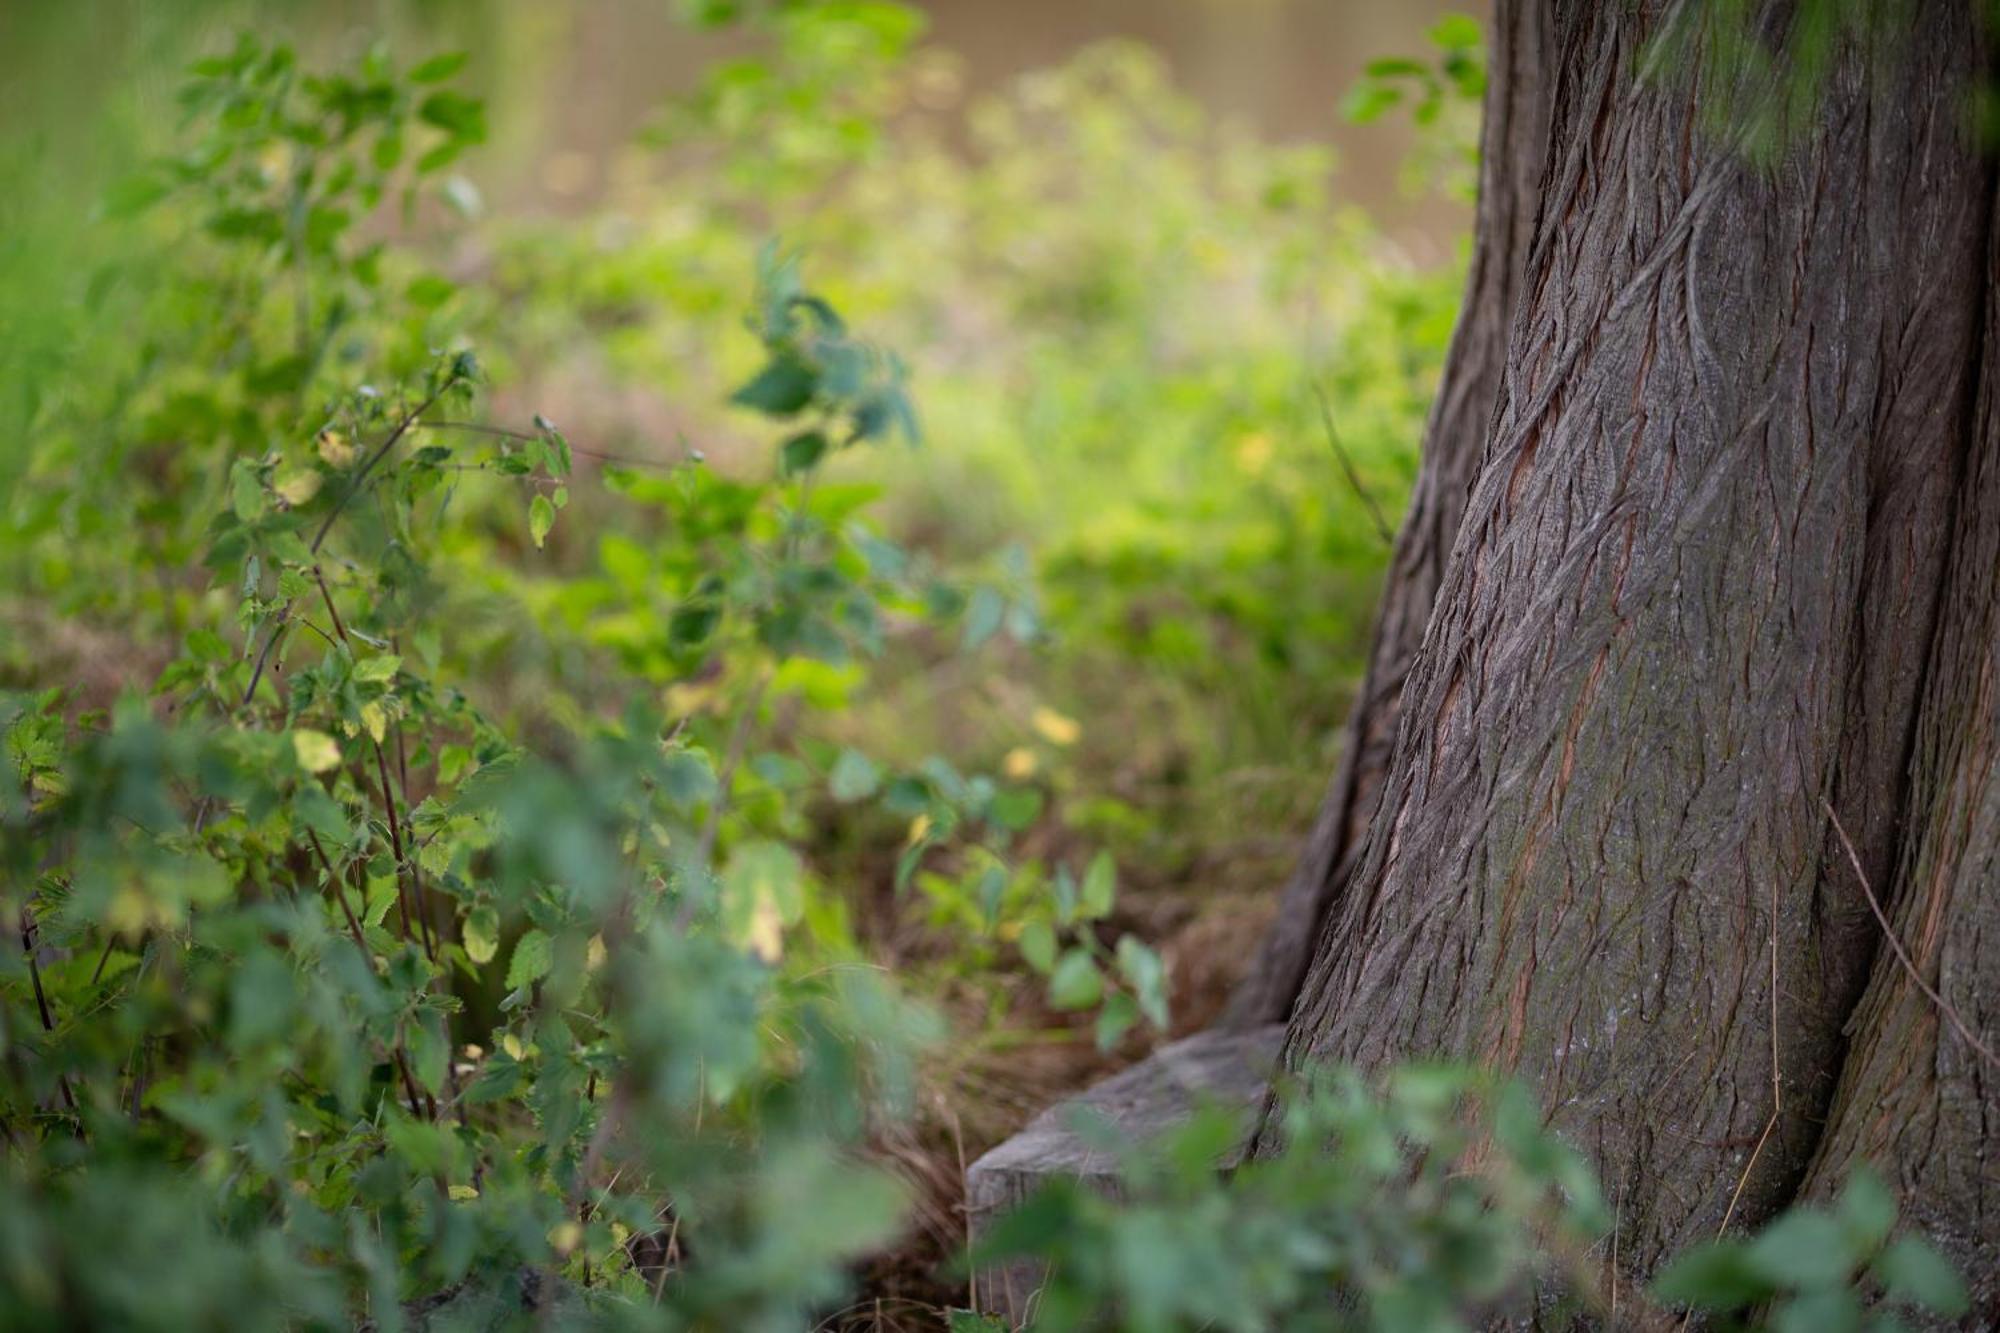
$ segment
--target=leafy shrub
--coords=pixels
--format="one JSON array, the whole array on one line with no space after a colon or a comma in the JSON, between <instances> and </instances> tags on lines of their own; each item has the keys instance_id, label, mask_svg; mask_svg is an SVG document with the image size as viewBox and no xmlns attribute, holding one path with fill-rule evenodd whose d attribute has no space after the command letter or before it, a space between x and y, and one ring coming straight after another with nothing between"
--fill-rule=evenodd
<instances>
[{"instance_id":1,"label":"leafy shrub","mask_svg":"<svg viewBox=\"0 0 2000 1333\"><path fill-rule=\"evenodd\" d=\"M1050 1265L1032 1325L1036 1329L1229 1330L1445 1329L1476 1326L1478 1312L1521 1306L1535 1281L1582 1270L1583 1249L1608 1227L1608 1215L1583 1159L1544 1130L1539 1110L1520 1087L1443 1066L1402 1068L1386 1078L1379 1094L1351 1072L1328 1073L1288 1092L1276 1122L1282 1150L1246 1161L1223 1180L1214 1168L1243 1137L1239 1116L1210 1109L1151 1146L1104 1142L1123 1161L1117 1201L1070 1182L1053 1184L997 1226L987 1243L991 1255L1030 1254Z\"/></svg>"},{"instance_id":2,"label":"leafy shrub","mask_svg":"<svg viewBox=\"0 0 2000 1333\"><path fill-rule=\"evenodd\" d=\"M1669 1264L1647 1293L1625 1292L1622 1306L1604 1292L1614 1219L1583 1157L1544 1128L1541 1110L1521 1086L1466 1067L1412 1065L1369 1082L1350 1070L1328 1070L1283 1088L1271 1125L1277 1149L1219 1174L1245 1140L1243 1116L1209 1107L1155 1143L1131 1144L1106 1125L1081 1125L1120 1166L1116 1196L1056 1179L995 1226L974 1256L977 1263L1025 1255L1046 1264L1046 1283L1031 1303L1034 1330L1193 1331L1467 1330L1532 1319L1536 1327L1674 1328L1699 1311L1712 1327L1793 1332L1907 1328L1902 1316L1956 1318L1968 1308L1962 1280L1920 1236L1897 1232L1895 1198L1866 1168L1854 1174L1834 1208L1796 1207L1749 1236L1733 1235L1696 1247ZM1005 1325L967 1313L953 1326L969 1333Z\"/></svg>"},{"instance_id":3,"label":"leafy shrub","mask_svg":"<svg viewBox=\"0 0 2000 1333\"><path fill-rule=\"evenodd\" d=\"M898 1226L903 1190L861 1153L873 1128L908 1104L912 1059L933 1025L879 983L787 844L804 787L900 803L936 828L908 861L962 823L987 828L993 865L1022 808L1015 789L937 769L883 783L865 755L747 753L771 697L812 694L842 664L879 648L886 616L977 617L983 603L866 528L866 490L816 483L837 452L913 428L897 370L771 256L753 325L766 359L734 401L791 425L767 482L722 480L695 458L612 474L624 496L670 509L680 531L651 554L607 545L606 571L645 560L557 609L667 597L655 634L612 641L643 668L562 717L538 709L532 737L476 699L460 640L497 568L547 546L572 495L575 449L544 417L518 429L479 418L483 367L451 330L452 285L367 234L371 212L398 196L409 209L484 124L478 103L446 90L455 59L397 72L379 52L346 75L302 74L288 51L248 41L194 69L186 101L201 132L193 146L120 194L178 255L115 393L92 366L46 421L38 501L16 516L29 586L83 621L118 614L134 641L173 640L148 697L124 691L106 716L57 687L3 695L6 911L20 942L0 966L0 1114L12 1142L0 1187L0 1283L19 1326L377 1326L558 1309L563 1320L671 1327L787 1328L846 1287L845 1264ZM1158 963L1134 940L1118 956L1159 1021ZM785 937L816 911L809 956L788 958ZM590 655L607 643L585 633L545 644ZM1110 884L1088 876L1091 914L1108 911Z\"/></svg>"}]
</instances>

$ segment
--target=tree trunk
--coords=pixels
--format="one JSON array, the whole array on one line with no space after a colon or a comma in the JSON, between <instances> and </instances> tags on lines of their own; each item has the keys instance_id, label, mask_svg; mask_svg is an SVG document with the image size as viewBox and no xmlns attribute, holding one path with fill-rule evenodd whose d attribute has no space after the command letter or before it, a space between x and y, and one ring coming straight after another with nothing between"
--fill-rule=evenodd
<instances>
[{"instance_id":1,"label":"tree trunk","mask_svg":"<svg viewBox=\"0 0 2000 1333\"><path fill-rule=\"evenodd\" d=\"M2000 670L2000 311L1989 305L1984 323L1977 432L1954 524L1955 543L1917 736L1905 838L1892 893L1871 879L1877 901L1892 902L1894 940L1878 952L1868 989L1849 1027L1855 1032L1810 1182L1813 1193L1829 1194L1855 1161L1868 1160L1893 1173L1912 1223L1942 1241L1958 1260L1990 1322L2000 1315L2000 1014ZM2000 256L1990 239L1984 275L1988 293L2000 283Z\"/></svg>"},{"instance_id":2,"label":"tree trunk","mask_svg":"<svg viewBox=\"0 0 2000 1333\"><path fill-rule=\"evenodd\" d=\"M1540 6L1521 4L1500 14L1493 29L1483 128L1474 245L1463 304L1423 440L1420 472L1395 547L1378 614L1369 665L1348 720L1341 762L1257 961L1230 1005L1229 1022L1245 1027L1283 1021L1291 1009L1329 905L1352 872L1355 854L1378 802L1405 679L1422 640L1493 412L1537 201L1547 136L1551 85L1547 22Z\"/></svg>"},{"instance_id":3,"label":"tree trunk","mask_svg":"<svg viewBox=\"0 0 2000 1333\"><path fill-rule=\"evenodd\" d=\"M1912 0L1900 38L1843 41L1775 163L1761 168L1711 126L1700 60L1641 76L1667 6L1652 0L1501 0L1500 33L1544 25L1551 78L1547 161L1494 413L1421 649L1409 668L1378 805L1314 946L1286 1039L1288 1064L1456 1055L1515 1070L1539 1090L1556 1126L1594 1154L1620 1218L1620 1257L1637 1271L1728 1223L1758 1220L1794 1197L1817 1150L1830 1173L1857 1151L1882 1152L1907 1184L1929 1190L1946 1242L1991 1264L2000 1083L1877 948L1881 937L1828 812L1836 811L1872 884L1889 885L1916 964L1991 1042L2000 1003L1990 946L1999 943L2000 782L1994 778L1994 462L1968 468L1986 303L1993 173L1964 128L1985 51L1966 0ZM1832 1134L1819 1143L1870 965L1876 967ZM1958 553L1948 549L1962 488L1968 515Z\"/></svg>"}]
</instances>

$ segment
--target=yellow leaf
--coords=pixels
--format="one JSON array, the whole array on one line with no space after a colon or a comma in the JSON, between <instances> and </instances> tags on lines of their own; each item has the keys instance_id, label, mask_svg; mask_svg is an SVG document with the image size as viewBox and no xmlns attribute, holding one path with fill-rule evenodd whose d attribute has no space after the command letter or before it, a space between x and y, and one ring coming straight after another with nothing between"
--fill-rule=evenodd
<instances>
[{"instance_id":1,"label":"yellow leaf","mask_svg":"<svg viewBox=\"0 0 2000 1333\"><path fill-rule=\"evenodd\" d=\"M712 686L702 685L676 684L665 690L665 708L669 715L677 717L687 717L706 710L716 697L716 691Z\"/></svg>"},{"instance_id":2,"label":"yellow leaf","mask_svg":"<svg viewBox=\"0 0 2000 1333\"><path fill-rule=\"evenodd\" d=\"M929 814L924 814L916 817L910 824L908 834L908 844L914 845L923 840L933 826Z\"/></svg>"},{"instance_id":3,"label":"yellow leaf","mask_svg":"<svg viewBox=\"0 0 2000 1333\"><path fill-rule=\"evenodd\" d=\"M295 508L304 505L316 495L322 484L322 475L316 470L305 466L285 470L278 475L273 484L273 490L290 505Z\"/></svg>"},{"instance_id":4,"label":"yellow leaf","mask_svg":"<svg viewBox=\"0 0 2000 1333\"><path fill-rule=\"evenodd\" d=\"M514 1033L503 1034L501 1041L502 1048L508 1056L518 1062L525 1058L525 1051L523 1045Z\"/></svg>"},{"instance_id":5,"label":"yellow leaf","mask_svg":"<svg viewBox=\"0 0 2000 1333\"><path fill-rule=\"evenodd\" d=\"M570 1219L559 1223L550 1229L548 1236L549 1242L557 1254L566 1256L577 1248L583 1237L583 1228L577 1221Z\"/></svg>"},{"instance_id":6,"label":"yellow leaf","mask_svg":"<svg viewBox=\"0 0 2000 1333\"><path fill-rule=\"evenodd\" d=\"M1234 448L1235 464L1241 472L1252 477L1260 476L1269 464L1273 451L1272 441L1268 435L1262 432L1250 432L1237 439Z\"/></svg>"},{"instance_id":7,"label":"yellow leaf","mask_svg":"<svg viewBox=\"0 0 2000 1333\"><path fill-rule=\"evenodd\" d=\"M1002 766L1005 776L1014 781L1025 780L1033 775L1037 767L1037 758L1033 751L1025 747L1016 747L1008 752L1003 760Z\"/></svg>"},{"instance_id":8,"label":"yellow leaf","mask_svg":"<svg viewBox=\"0 0 2000 1333\"><path fill-rule=\"evenodd\" d=\"M586 970L593 971L602 966L606 960L608 951L604 940L601 934L595 934L588 940L586 955Z\"/></svg>"},{"instance_id":9,"label":"yellow leaf","mask_svg":"<svg viewBox=\"0 0 2000 1333\"><path fill-rule=\"evenodd\" d=\"M448 1193L451 1200L458 1201L468 1201L479 1197L479 1192L475 1187L459 1184L448 1185Z\"/></svg>"},{"instance_id":10,"label":"yellow leaf","mask_svg":"<svg viewBox=\"0 0 2000 1333\"><path fill-rule=\"evenodd\" d=\"M345 468L353 462L355 455L354 445L340 432L329 429L321 432L317 438L317 447L320 457L329 465L335 468Z\"/></svg>"},{"instance_id":11,"label":"yellow leaf","mask_svg":"<svg viewBox=\"0 0 2000 1333\"><path fill-rule=\"evenodd\" d=\"M783 950L783 922L782 915L775 901L769 897L760 897L753 910L747 934L747 945L753 954L767 964L774 964L781 958Z\"/></svg>"},{"instance_id":12,"label":"yellow leaf","mask_svg":"<svg viewBox=\"0 0 2000 1333\"><path fill-rule=\"evenodd\" d=\"M379 744L386 736L387 712L379 702L371 701L363 705L361 712L362 721L369 735Z\"/></svg>"},{"instance_id":13,"label":"yellow leaf","mask_svg":"<svg viewBox=\"0 0 2000 1333\"><path fill-rule=\"evenodd\" d=\"M324 732L310 729L296 729L292 734L295 756L301 768L312 774L323 773L336 767L341 762L341 751L335 740Z\"/></svg>"},{"instance_id":14,"label":"yellow leaf","mask_svg":"<svg viewBox=\"0 0 2000 1333\"><path fill-rule=\"evenodd\" d=\"M1053 744L1065 746L1075 743L1080 738L1081 730L1080 725L1072 719L1047 707L1037 707L1031 717L1031 724L1034 730Z\"/></svg>"},{"instance_id":15,"label":"yellow leaf","mask_svg":"<svg viewBox=\"0 0 2000 1333\"><path fill-rule=\"evenodd\" d=\"M496 930L497 920L490 911L475 910L467 916L461 928L461 939L468 958L475 964L484 964L496 957L498 942ZM478 1055L474 1054L468 1058L478 1059Z\"/></svg>"}]
</instances>

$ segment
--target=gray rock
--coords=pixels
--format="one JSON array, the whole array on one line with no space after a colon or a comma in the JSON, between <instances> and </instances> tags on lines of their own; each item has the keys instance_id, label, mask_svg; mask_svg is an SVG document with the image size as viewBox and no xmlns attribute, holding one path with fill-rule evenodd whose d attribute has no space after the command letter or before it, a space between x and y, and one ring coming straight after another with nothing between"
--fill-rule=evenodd
<instances>
[{"instance_id":1,"label":"gray rock","mask_svg":"<svg viewBox=\"0 0 2000 1333\"><path fill-rule=\"evenodd\" d=\"M1004 1213L1027 1198L1042 1182L1056 1176L1072 1176L1108 1193L1116 1193L1116 1160L1089 1143L1074 1127L1080 1111L1111 1121L1127 1143L1148 1140L1183 1122L1200 1102L1249 1107L1262 1103L1283 1034L1283 1023L1242 1030L1210 1030L1163 1047L1140 1063L1041 1113L1020 1132L982 1156L966 1169L966 1194L971 1233L975 1244ZM1042 1266L1034 1261L1010 1260L974 1272L972 1297L975 1308L1004 1317L1013 1327L1023 1324L1042 1279ZM1217 1166L1220 1171L1234 1166L1247 1143L1247 1134Z\"/></svg>"}]
</instances>

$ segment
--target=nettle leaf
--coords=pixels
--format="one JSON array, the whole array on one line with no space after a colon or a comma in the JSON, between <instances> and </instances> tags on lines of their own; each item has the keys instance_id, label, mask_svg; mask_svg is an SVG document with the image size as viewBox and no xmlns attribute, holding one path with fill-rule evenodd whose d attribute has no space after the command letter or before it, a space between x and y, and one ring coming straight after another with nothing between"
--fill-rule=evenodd
<instances>
[{"instance_id":1,"label":"nettle leaf","mask_svg":"<svg viewBox=\"0 0 2000 1333\"><path fill-rule=\"evenodd\" d=\"M300 767L309 774L319 774L332 770L341 763L341 749L332 737L321 731L303 728L294 730L291 737L295 756Z\"/></svg>"},{"instance_id":2,"label":"nettle leaf","mask_svg":"<svg viewBox=\"0 0 2000 1333\"><path fill-rule=\"evenodd\" d=\"M829 447L826 437L820 431L806 431L790 437L783 442L780 451L780 466L783 476L794 476L810 471L821 462Z\"/></svg>"},{"instance_id":3,"label":"nettle leaf","mask_svg":"<svg viewBox=\"0 0 2000 1333\"><path fill-rule=\"evenodd\" d=\"M718 778L707 755L698 751L676 749L668 753L662 761L661 778L661 793L670 803L683 810L691 809L714 799L718 789Z\"/></svg>"},{"instance_id":4,"label":"nettle leaf","mask_svg":"<svg viewBox=\"0 0 2000 1333\"><path fill-rule=\"evenodd\" d=\"M496 956L499 942L499 922L497 914L491 907L478 907L467 914L461 928L461 938L468 957L475 964L487 964Z\"/></svg>"},{"instance_id":5,"label":"nettle leaf","mask_svg":"<svg viewBox=\"0 0 2000 1333\"><path fill-rule=\"evenodd\" d=\"M729 397L732 403L778 417L793 416L810 404L818 384L818 375L814 367L793 352L779 352L750 380Z\"/></svg>"},{"instance_id":6,"label":"nettle leaf","mask_svg":"<svg viewBox=\"0 0 2000 1333\"><path fill-rule=\"evenodd\" d=\"M529 527L531 539L537 549L541 549L554 524L555 518L555 508L549 497L538 493L531 500L529 510Z\"/></svg>"},{"instance_id":7,"label":"nettle leaf","mask_svg":"<svg viewBox=\"0 0 2000 1333\"><path fill-rule=\"evenodd\" d=\"M539 929L529 929L517 940L512 953L506 978L506 986L511 990L518 990L545 976L553 965L553 943L548 934Z\"/></svg>"},{"instance_id":8,"label":"nettle leaf","mask_svg":"<svg viewBox=\"0 0 2000 1333\"><path fill-rule=\"evenodd\" d=\"M402 660L400 656L391 654L380 654L358 660L353 668L352 679L358 683L385 683L393 680L400 669Z\"/></svg>"}]
</instances>

